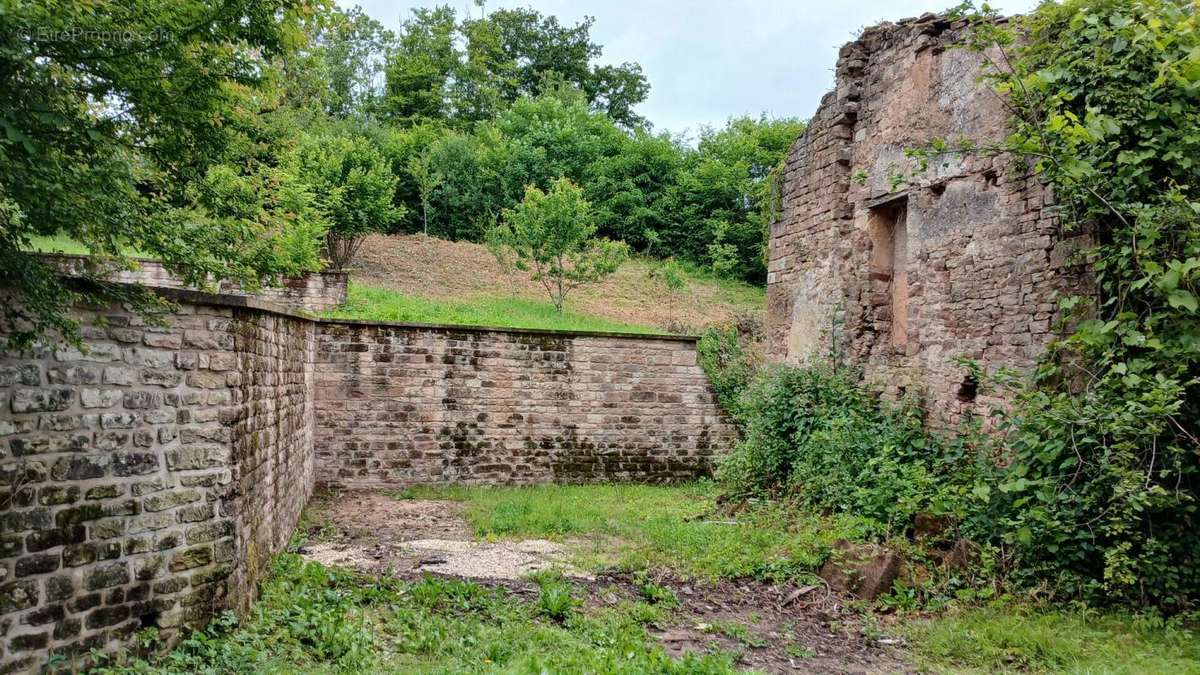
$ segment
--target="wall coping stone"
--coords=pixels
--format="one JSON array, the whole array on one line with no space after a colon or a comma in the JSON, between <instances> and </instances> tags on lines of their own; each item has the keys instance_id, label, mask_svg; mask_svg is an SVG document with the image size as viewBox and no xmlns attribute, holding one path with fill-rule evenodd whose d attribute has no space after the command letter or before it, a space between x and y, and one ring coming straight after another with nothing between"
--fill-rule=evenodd
<instances>
[{"instance_id":1,"label":"wall coping stone","mask_svg":"<svg viewBox=\"0 0 1200 675\"><path fill-rule=\"evenodd\" d=\"M28 251L27 253L43 258L54 259L67 259L83 261L97 259L97 256L90 254L68 253L55 251ZM152 263L161 265L165 264L160 259L144 256L129 255L131 256L124 256L125 259L134 261L140 263ZM329 274L345 274L352 270L346 269L324 269L314 272L310 272L310 274L322 275ZM98 258L102 260L105 258Z\"/></svg>"}]
</instances>

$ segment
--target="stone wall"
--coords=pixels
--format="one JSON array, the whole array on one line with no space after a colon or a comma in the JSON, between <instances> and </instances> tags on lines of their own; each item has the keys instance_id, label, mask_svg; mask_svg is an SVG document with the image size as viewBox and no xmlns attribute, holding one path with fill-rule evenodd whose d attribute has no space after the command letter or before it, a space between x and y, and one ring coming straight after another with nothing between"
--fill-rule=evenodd
<instances>
[{"instance_id":1,"label":"stone wall","mask_svg":"<svg viewBox=\"0 0 1200 675\"><path fill-rule=\"evenodd\" d=\"M323 323L317 335L316 448L319 481L348 487L401 486L409 484L575 482L622 480L676 481L708 472L713 455L730 444L735 432L716 404L705 374L697 364L694 339L570 334L536 331L341 324Z\"/></svg>"},{"instance_id":2,"label":"stone wall","mask_svg":"<svg viewBox=\"0 0 1200 675\"><path fill-rule=\"evenodd\" d=\"M312 312L323 312L345 303L348 291L348 273L340 271L321 271L283 279L280 286L268 286L249 292L237 284L226 280L214 285L219 294L253 297ZM135 270L115 270L104 275L114 281L130 284L140 284L151 288L190 289L183 279L166 269L159 261L148 259L137 259ZM42 258L63 274L69 276L80 276L87 270L92 269L95 263L91 255L43 254Z\"/></svg>"},{"instance_id":3,"label":"stone wall","mask_svg":"<svg viewBox=\"0 0 1200 675\"><path fill-rule=\"evenodd\" d=\"M1007 113L1000 99L978 81L983 58L970 50L952 48L964 25L928 14L918 19L869 28L841 50L836 69L837 89L824 97L808 128L789 153L783 185L783 214L770 230L768 275L769 351L773 359L794 362L839 352L864 368L867 378L886 394L922 393L935 412L950 421L967 410L984 410L1000 402L983 397L956 358L968 356L990 367L1028 368L1052 336L1058 294L1087 288L1087 278L1068 261L1083 241L1063 238L1050 208L1051 196L1035 177L1014 172L1010 158L965 157L949 154L934 158L924 172L904 152L937 138L994 142L1006 136Z\"/></svg>"},{"instance_id":4,"label":"stone wall","mask_svg":"<svg viewBox=\"0 0 1200 675\"><path fill-rule=\"evenodd\" d=\"M417 483L512 483L609 480L671 481L706 473L714 455L732 441L734 432L715 403L691 339L319 321L254 298L159 289L179 306L163 326L148 325L122 307L78 308L83 348L54 344L0 357L0 672L38 669L53 653L79 659L91 649L116 650L141 628L156 627L168 642L225 607L247 610L270 558L287 543L317 480L344 487L395 486Z\"/></svg>"},{"instance_id":5,"label":"stone wall","mask_svg":"<svg viewBox=\"0 0 1200 675\"><path fill-rule=\"evenodd\" d=\"M204 621L218 608L247 605L263 569L263 561L286 541L311 490L311 357L315 324L305 319L237 305L192 301L201 294L176 293L180 310L162 327L148 326L119 306L79 310L86 349L59 345L0 357L0 571L0 670L23 670L45 663L49 654L83 654L92 648L116 649L135 631L155 625L171 640L180 626Z\"/></svg>"}]
</instances>

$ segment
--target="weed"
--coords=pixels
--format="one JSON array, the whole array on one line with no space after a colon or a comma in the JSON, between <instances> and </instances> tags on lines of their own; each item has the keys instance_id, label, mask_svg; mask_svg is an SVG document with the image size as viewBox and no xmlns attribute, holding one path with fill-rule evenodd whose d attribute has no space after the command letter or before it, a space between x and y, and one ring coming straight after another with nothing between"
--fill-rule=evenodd
<instances>
[{"instance_id":1,"label":"weed","mask_svg":"<svg viewBox=\"0 0 1200 675\"><path fill-rule=\"evenodd\" d=\"M407 491L408 496L465 501L464 514L478 537L546 538L573 541L577 565L597 571L610 565L628 571L666 568L707 579L751 577L768 580L803 580L817 570L838 538L861 539L866 531L865 521L850 515L827 517L801 512L780 503L753 504L732 519L717 515L716 488L712 483L703 482L677 487L634 485L416 488Z\"/></svg>"},{"instance_id":2,"label":"weed","mask_svg":"<svg viewBox=\"0 0 1200 675\"><path fill-rule=\"evenodd\" d=\"M811 649L804 645L799 643L788 646L786 651L787 655L796 659L808 659L816 655Z\"/></svg>"},{"instance_id":3,"label":"weed","mask_svg":"<svg viewBox=\"0 0 1200 675\"><path fill-rule=\"evenodd\" d=\"M670 607L674 607L679 605L679 601L674 591L666 587L653 583L644 583L639 586L639 592L642 597L652 604Z\"/></svg>"},{"instance_id":4,"label":"weed","mask_svg":"<svg viewBox=\"0 0 1200 675\"><path fill-rule=\"evenodd\" d=\"M726 620L716 620L709 623L701 624L701 629L707 633L718 633L735 640L747 647L754 648L761 648L766 646L766 640L753 633L745 626L737 622Z\"/></svg>"},{"instance_id":5,"label":"weed","mask_svg":"<svg viewBox=\"0 0 1200 675\"><path fill-rule=\"evenodd\" d=\"M288 552L278 556L253 612L242 621L227 613L216 618L204 629L189 634L175 651L153 661L127 656L99 665L96 673L373 672L435 673L462 672L519 672L692 673L716 675L736 672L729 654L689 655L674 661L650 638L644 626L660 617L661 610L644 603L622 603L614 607L579 613L569 582L554 573L543 573L534 579L544 591L533 604L498 589L470 582L429 577L409 582L392 579L375 579L327 568ZM552 614L554 621L537 620Z\"/></svg>"},{"instance_id":6,"label":"weed","mask_svg":"<svg viewBox=\"0 0 1200 675\"><path fill-rule=\"evenodd\" d=\"M1155 615L1128 615L1098 612L1084 607L1060 608L1018 604L999 601L984 606L957 608L934 620L918 620L907 624L906 633L921 664L938 672L953 670L983 672L1041 671L1085 673L1200 673L1200 643L1194 630L1188 629L1182 620L1167 622Z\"/></svg>"}]
</instances>

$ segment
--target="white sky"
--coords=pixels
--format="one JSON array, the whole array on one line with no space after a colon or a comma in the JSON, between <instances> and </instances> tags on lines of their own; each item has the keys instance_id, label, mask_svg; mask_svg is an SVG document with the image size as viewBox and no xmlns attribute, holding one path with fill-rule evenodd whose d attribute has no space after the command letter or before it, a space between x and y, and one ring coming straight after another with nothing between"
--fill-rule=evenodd
<instances>
[{"instance_id":1,"label":"white sky","mask_svg":"<svg viewBox=\"0 0 1200 675\"><path fill-rule=\"evenodd\" d=\"M852 38L858 29L877 23L942 10L953 4L954 0L752 0L741 2L722 0L489 0L487 10L523 6L557 16L562 24L573 24L586 15L595 17L591 38L605 48L600 62L613 63L632 61L640 63L652 87L648 99L636 109L660 130L691 133L699 124L722 124L728 117L765 112L772 116L811 117L822 95L832 86L834 64L839 47ZM342 7L361 5L368 14L394 31L414 7L438 5L438 0L337 0ZM990 3L1007 14L1030 11L1038 0L1000 0ZM460 16L481 13L472 0L440 0L456 9Z\"/></svg>"}]
</instances>

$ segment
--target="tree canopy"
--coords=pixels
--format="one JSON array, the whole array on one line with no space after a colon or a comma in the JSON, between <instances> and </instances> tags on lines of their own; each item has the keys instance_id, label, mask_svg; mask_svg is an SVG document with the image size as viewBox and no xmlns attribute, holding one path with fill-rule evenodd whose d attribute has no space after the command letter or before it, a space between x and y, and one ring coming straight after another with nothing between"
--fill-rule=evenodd
<instances>
[{"instance_id":1,"label":"tree canopy","mask_svg":"<svg viewBox=\"0 0 1200 675\"><path fill-rule=\"evenodd\" d=\"M356 9L343 10L319 0L225 0L219 2L144 0L95 4L40 0L7 6L0 14L0 83L7 94L0 103L0 263L0 286L16 291L23 302L10 304L4 319L24 342L48 330L72 334L67 306L82 297L138 292L106 285L101 270L84 283L63 282L45 260L26 253L37 236L61 236L84 243L102 266L129 266L131 251L157 258L195 285L226 278L253 285L333 264L346 264L364 233L426 231L433 236L482 241L504 211L520 204L531 186L545 193L564 177L579 187L598 234L650 255L675 255L745 279L762 280L765 224L771 217L772 172L803 125L800 121L739 118L718 129L701 129L698 144L653 129L635 112L650 90L639 65L601 63L602 47L591 38L592 18L570 25L531 9L505 9L463 18L447 5L416 9L394 31Z\"/></svg>"}]
</instances>

